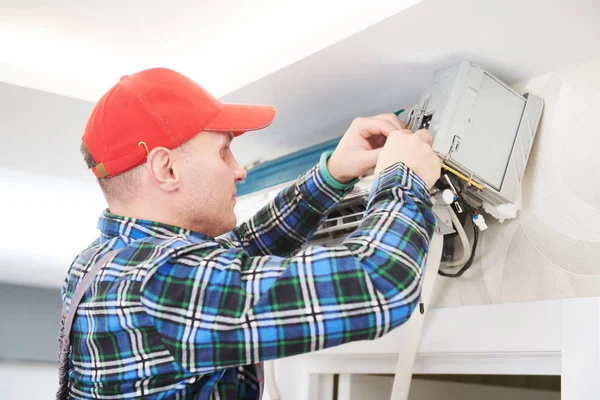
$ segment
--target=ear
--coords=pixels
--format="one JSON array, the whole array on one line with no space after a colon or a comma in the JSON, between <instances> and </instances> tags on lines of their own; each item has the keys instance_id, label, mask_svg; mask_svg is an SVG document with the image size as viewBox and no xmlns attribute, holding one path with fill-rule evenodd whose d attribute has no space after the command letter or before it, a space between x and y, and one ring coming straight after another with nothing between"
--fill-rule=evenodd
<instances>
[{"instance_id":1,"label":"ear","mask_svg":"<svg viewBox=\"0 0 600 400\"><path fill-rule=\"evenodd\" d=\"M176 191L180 186L180 179L179 174L175 166L175 159L172 151L163 147L156 147L147 155L146 167L153 182L160 188L165 191L170 192Z\"/></svg>"}]
</instances>

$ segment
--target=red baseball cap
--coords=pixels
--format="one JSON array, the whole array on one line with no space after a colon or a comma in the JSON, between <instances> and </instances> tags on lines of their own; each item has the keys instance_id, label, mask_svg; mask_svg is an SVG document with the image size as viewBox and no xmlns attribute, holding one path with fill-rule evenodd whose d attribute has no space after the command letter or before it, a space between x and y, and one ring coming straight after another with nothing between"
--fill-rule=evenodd
<instances>
[{"instance_id":1,"label":"red baseball cap","mask_svg":"<svg viewBox=\"0 0 600 400\"><path fill-rule=\"evenodd\" d=\"M204 130L223 132L233 132L234 136L238 136L248 131L263 129L271 124L275 115L275 107L268 105L223 104L186 76L172 70L160 68L146 70L124 77L99 100L89 118L82 139L91 154L98 164L92 169L97 178L112 177L144 163L148 153L155 147L176 148Z\"/></svg>"}]
</instances>

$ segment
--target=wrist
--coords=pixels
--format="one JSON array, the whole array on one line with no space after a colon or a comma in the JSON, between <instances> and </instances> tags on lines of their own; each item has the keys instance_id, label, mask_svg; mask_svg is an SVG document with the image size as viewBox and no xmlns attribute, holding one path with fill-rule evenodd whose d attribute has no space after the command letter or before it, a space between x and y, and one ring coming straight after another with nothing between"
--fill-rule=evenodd
<instances>
[{"instance_id":1,"label":"wrist","mask_svg":"<svg viewBox=\"0 0 600 400\"><path fill-rule=\"evenodd\" d=\"M335 152L328 157L327 156L326 165L327 169L333 179L342 184L348 184L356 178L355 176L347 176L340 172L339 165L339 161L336 157Z\"/></svg>"},{"instance_id":2,"label":"wrist","mask_svg":"<svg viewBox=\"0 0 600 400\"><path fill-rule=\"evenodd\" d=\"M331 185L336 188L342 189L355 184L359 180L355 177L345 176L338 171L337 166L337 159L331 159L333 156L333 151L327 151L322 154L320 162L321 171L325 181Z\"/></svg>"}]
</instances>

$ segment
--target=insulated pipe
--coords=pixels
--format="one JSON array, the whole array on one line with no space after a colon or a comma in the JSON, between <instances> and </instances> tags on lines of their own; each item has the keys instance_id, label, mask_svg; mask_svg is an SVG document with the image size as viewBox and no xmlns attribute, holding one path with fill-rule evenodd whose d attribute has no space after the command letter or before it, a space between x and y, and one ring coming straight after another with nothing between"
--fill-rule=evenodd
<instances>
[{"instance_id":1,"label":"insulated pipe","mask_svg":"<svg viewBox=\"0 0 600 400\"><path fill-rule=\"evenodd\" d=\"M438 234L434 234L431 242L423 280L423 285L421 293L421 302L424 306L422 315L419 308L415 309L410 318L398 329L403 329L403 336L402 349L399 354L392 391L391 400L407 400L409 393L415 359L419 348L422 330L426 314L426 310L429 308L434 285L440 264L443 242L443 235Z\"/></svg>"},{"instance_id":2,"label":"insulated pipe","mask_svg":"<svg viewBox=\"0 0 600 400\"><path fill-rule=\"evenodd\" d=\"M274 361L268 361L264 363L264 374L265 386L267 387L267 391L271 400L281 400L281 396L278 389L275 378L274 365Z\"/></svg>"},{"instance_id":3,"label":"insulated pipe","mask_svg":"<svg viewBox=\"0 0 600 400\"><path fill-rule=\"evenodd\" d=\"M456 214L450 205L448 209L450 213L454 227L458 234L460 238L463 248L463 254L460 259L441 263L441 267L444 268L464 265L470 257L471 253L471 246L468 240L467 235Z\"/></svg>"}]
</instances>

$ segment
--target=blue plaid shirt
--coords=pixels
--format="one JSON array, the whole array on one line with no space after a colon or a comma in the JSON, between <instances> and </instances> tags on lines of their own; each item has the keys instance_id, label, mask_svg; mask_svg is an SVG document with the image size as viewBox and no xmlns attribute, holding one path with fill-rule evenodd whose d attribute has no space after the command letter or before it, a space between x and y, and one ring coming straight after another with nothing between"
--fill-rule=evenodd
<instances>
[{"instance_id":1,"label":"blue plaid shirt","mask_svg":"<svg viewBox=\"0 0 600 400\"><path fill-rule=\"evenodd\" d=\"M107 209L99 219L100 237L74 259L63 287L62 296L67 308L77 283L95 262L111 249L122 249L96 278L77 311L72 330L69 388L72 398L120 399L125 398L166 399L256 399L259 395L258 362L322 349L353 341L378 338L406 321L418 302L425 259L435 223L427 190L422 180L400 163L382 172L374 181L365 216L360 226L341 244L335 247L305 246L306 242L331 210L352 188L335 188L326 182L318 166L299 178L295 184L284 190L250 220L222 237L215 238L170 225L113 215Z\"/></svg>"}]
</instances>

